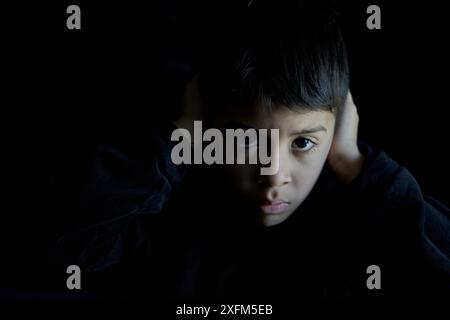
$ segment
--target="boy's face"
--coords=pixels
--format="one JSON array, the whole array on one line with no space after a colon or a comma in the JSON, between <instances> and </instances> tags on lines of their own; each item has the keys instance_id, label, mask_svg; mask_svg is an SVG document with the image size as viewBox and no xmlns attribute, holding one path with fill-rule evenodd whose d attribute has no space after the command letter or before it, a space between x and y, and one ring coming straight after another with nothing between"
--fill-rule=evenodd
<instances>
[{"instance_id":1,"label":"boy's face","mask_svg":"<svg viewBox=\"0 0 450 320\"><path fill-rule=\"evenodd\" d=\"M305 110L300 112L291 110L286 107L275 107L269 114L265 114L258 110L234 111L226 115L221 115L220 125L224 128L230 127L228 123L232 122L234 127L242 125L243 129L249 128L260 129L279 129L279 168L277 173L273 175L260 175L260 165L238 164L224 166L232 186L241 200L243 201L257 212L261 222L265 226L271 226L279 224L288 218L306 198L317 181L328 155L332 141L335 123L335 115L329 111L313 111ZM257 146L249 146L248 152L257 152ZM272 155L272 161L277 158Z\"/></svg>"}]
</instances>

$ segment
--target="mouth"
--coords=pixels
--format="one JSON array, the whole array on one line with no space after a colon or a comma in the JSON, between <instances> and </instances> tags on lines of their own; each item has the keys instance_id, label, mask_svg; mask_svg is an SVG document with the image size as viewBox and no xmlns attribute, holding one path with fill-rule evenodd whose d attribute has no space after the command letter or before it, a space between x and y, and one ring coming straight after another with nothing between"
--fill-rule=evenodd
<instances>
[{"instance_id":1,"label":"mouth","mask_svg":"<svg viewBox=\"0 0 450 320\"><path fill-rule=\"evenodd\" d=\"M270 201L266 200L259 204L259 206L260 210L265 214L280 214L287 210L290 204L289 202L285 201Z\"/></svg>"}]
</instances>

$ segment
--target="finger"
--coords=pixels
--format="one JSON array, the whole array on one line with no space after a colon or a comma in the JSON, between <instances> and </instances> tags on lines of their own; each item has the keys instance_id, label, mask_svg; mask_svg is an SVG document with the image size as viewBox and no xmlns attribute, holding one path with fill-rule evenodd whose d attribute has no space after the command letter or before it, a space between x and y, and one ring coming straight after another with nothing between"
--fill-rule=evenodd
<instances>
[{"instance_id":1,"label":"finger","mask_svg":"<svg viewBox=\"0 0 450 320\"><path fill-rule=\"evenodd\" d=\"M346 100L346 104L354 104L352 95L350 90L349 89Z\"/></svg>"}]
</instances>

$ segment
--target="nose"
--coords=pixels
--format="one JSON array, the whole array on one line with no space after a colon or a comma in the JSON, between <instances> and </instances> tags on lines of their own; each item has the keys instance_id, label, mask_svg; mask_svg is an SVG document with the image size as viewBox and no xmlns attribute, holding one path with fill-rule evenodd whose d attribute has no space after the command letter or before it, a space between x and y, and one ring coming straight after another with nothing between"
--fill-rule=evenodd
<instances>
[{"instance_id":1,"label":"nose","mask_svg":"<svg viewBox=\"0 0 450 320\"><path fill-rule=\"evenodd\" d=\"M279 161L278 166L278 170L275 174L271 175L260 175L258 181L263 184L269 187L279 187L291 183L292 181L291 169L289 165L288 159L283 159L280 153L280 156L271 158L274 161Z\"/></svg>"},{"instance_id":2,"label":"nose","mask_svg":"<svg viewBox=\"0 0 450 320\"><path fill-rule=\"evenodd\" d=\"M285 173L283 170L279 170L277 174L267 176L263 176L263 182L265 178L266 184L270 187L279 187L290 183L292 180L290 175Z\"/></svg>"}]
</instances>

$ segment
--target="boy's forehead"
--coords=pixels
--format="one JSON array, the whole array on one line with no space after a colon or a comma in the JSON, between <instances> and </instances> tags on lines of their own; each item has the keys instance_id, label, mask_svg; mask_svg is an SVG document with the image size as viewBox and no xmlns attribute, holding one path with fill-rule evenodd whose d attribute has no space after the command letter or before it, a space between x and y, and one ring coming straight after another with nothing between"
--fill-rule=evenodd
<instances>
[{"instance_id":1,"label":"boy's forehead","mask_svg":"<svg viewBox=\"0 0 450 320\"><path fill-rule=\"evenodd\" d=\"M284 131L304 129L312 126L316 126L319 124L323 126L329 126L334 124L334 115L332 112L325 110L314 110L303 108L292 109L284 106L274 107L272 110L266 110L255 107L233 112L230 115L232 120L242 123L247 126L256 128L279 129Z\"/></svg>"}]
</instances>

